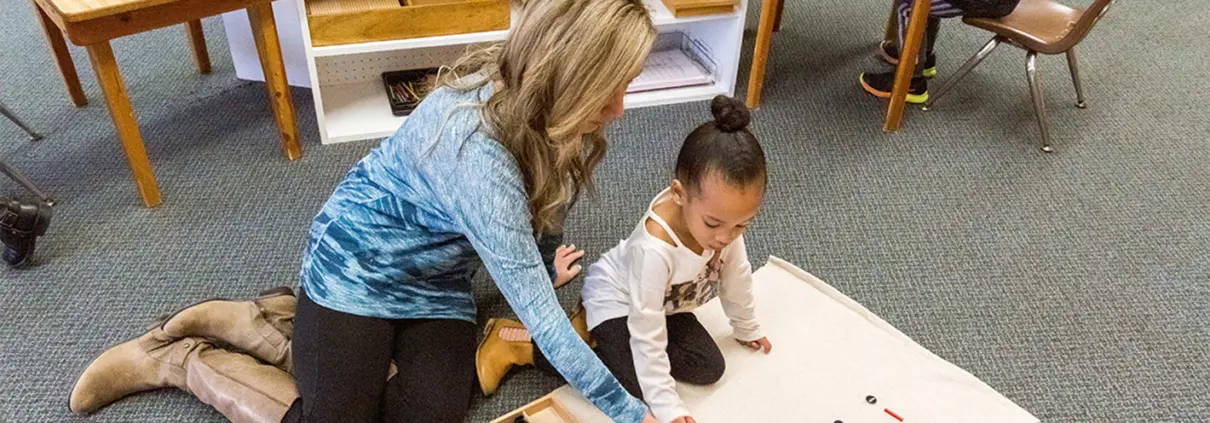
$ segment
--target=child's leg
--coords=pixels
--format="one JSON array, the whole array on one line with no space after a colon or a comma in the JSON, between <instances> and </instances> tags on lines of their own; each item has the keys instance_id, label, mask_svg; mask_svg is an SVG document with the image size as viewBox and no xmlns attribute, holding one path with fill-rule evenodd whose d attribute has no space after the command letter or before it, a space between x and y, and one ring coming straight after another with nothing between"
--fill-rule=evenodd
<instances>
[{"instance_id":1,"label":"child's leg","mask_svg":"<svg viewBox=\"0 0 1210 423\"><path fill-rule=\"evenodd\" d=\"M671 366L671 374L676 380L697 385L710 385L720 380L725 370L725 360L717 344L693 313L679 313L667 316L668 344L667 350Z\"/></svg>"},{"instance_id":2,"label":"child's leg","mask_svg":"<svg viewBox=\"0 0 1210 423\"><path fill-rule=\"evenodd\" d=\"M924 48L921 49L918 63L923 63L928 56L932 55L941 18L947 18L961 16L962 11L954 6L947 0L932 0L930 8ZM900 53L903 49L912 9L912 0L899 0L898 5L899 29L898 43Z\"/></svg>"},{"instance_id":3,"label":"child's leg","mask_svg":"<svg viewBox=\"0 0 1210 423\"><path fill-rule=\"evenodd\" d=\"M949 0L932 0L928 16L923 46L919 50L918 58L908 90L906 102L917 104L925 103L928 98L927 79L936 76L936 62L933 49L939 28L941 18L961 16L963 12L951 4ZM894 44L885 41L880 44L878 54L889 63L898 65L906 38L914 0L897 0L896 6L898 21L898 43ZM861 73L860 82L864 90L880 98L891 98L896 72L882 72L880 73Z\"/></svg>"},{"instance_id":4,"label":"child's leg","mask_svg":"<svg viewBox=\"0 0 1210 423\"><path fill-rule=\"evenodd\" d=\"M597 344L596 351L598 356L610 371L630 394L640 399L644 398L638 378L630 345L630 335L627 317L621 317L604 321L590 331Z\"/></svg>"},{"instance_id":5,"label":"child's leg","mask_svg":"<svg viewBox=\"0 0 1210 423\"><path fill-rule=\"evenodd\" d=\"M682 382L698 385L708 385L719 381L725 370L725 360L713 338L692 313L678 313L667 317L668 344L667 349L673 378ZM599 358L630 394L638 398L643 398L630 345L630 334L625 316L605 321L590 331L597 344L596 351ZM534 361L536 367L554 375L559 375L535 347Z\"/></svg>"},{"instance_id":6,"label":"child's leg","mask_svg":"<svg viewBox=\"0 0 1210 423\"><path fill-rule=\"evenodd\" d=\"M630 345L630 336L626 316L605 321L591 330L592 339L597 343L595 350L598 356L614 376L631 395L641 399L643 398L634 363ZM551 375L562 378L556 369L549 363L535 343L534 350L534 363L535 367Z\"/></svg>"}]
</instances>

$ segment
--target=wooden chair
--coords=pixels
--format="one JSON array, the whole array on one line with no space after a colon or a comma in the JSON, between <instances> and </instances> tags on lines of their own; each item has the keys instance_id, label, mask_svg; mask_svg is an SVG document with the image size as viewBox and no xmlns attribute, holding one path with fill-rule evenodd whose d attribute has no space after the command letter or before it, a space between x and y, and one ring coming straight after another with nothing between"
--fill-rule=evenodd
<instances>
[{"instance_id":1,"label":"wooden chair","mask_svg":"<svg viewBox=\"0 0 1210 423\"><path fill-rule=\"evenodd\" d=\"M118 137L121 141L145 206L152 207L161 204L161 197L125 87L110 45L112 39L163 27L184 23L190 38L195 62L200 72L210 73L210 63L203 36L201 18L241 9L247 9L265 77L266 85L285 155L291 161L302 156L291 100L270 0L34 0L38 17L73 104L81 106L88 104L63 36L75 43L86 48L109 108Z\"/></svg>"},{"instance_id":2,"label":"wooden chair","mask_svg":"<svg viewBox=\"0 0 1210 423\"><path fill-rule=\"evenodd\" d=\"M1076 106L1082 109L1086 107L1085 96L1080 82L1075 47L1090 31L1108 9L1114 0L1096 0L1086 9L1072 8L1050 0L1023 0L1010 15L998 19L964 18L966 24L992 32L996 35L960 68L922 107L925 112L1003 42L1027 50L1026 68L1033 101L1043 142L1042 151L1052 152L1049 128L1049 117L1046 108L1044 94L1037 70L1035 57L1039 54L1066 54L1077 98Z\"/></svg>"}]
</instances>

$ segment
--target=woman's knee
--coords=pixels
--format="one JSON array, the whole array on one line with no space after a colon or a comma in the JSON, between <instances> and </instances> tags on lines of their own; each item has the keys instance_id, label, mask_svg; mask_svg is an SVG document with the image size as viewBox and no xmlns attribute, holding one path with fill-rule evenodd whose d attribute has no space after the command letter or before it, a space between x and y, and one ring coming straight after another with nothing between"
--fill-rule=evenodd
<instances>
[{"instance_id":1,"label":"woman's knee","mask_svg":"<svg viewBox=\"0 0 1210 423\"><path fill-rule=\"evenodd\" d=\"M425 320L402 324L396 338L395 360L399 366L397 375L389 380L383 399L382 422L387 423L403 422L412 423L459 423L464 420L469 410L475 379L474 363L477 329L474 323L457 320Z\"/></svg>"},{"instance_id":2,"label":"woman's knee","mask_svg":"<svg viewBox=\"0 0 1210 423\"><path fill-rule=\"evenodd\" d=\"M470 406L472 385L468 383L457 389L451 389L447 386L432 386L436 389L426 390L418 389L425 382L409 380L397 376L390 380L383 396L383 406L381 412L381 423L460 423L464 421Z\"/></svg>"},{"instance_id":3,"label":"woman's knee","mask_svg":"<svg viewBox=\"0 0 1210 423\"><path fill-rule=\"evenodd\" d=\"M338 421L344 423L372 423L377 421L391 356L393 332L391 323L385 320L357 316L326 308L313 302L305 292L300 296L292 342L293 370L300 397L288 415L298 422L317 422Z\"/></svg>"}]
</instances>

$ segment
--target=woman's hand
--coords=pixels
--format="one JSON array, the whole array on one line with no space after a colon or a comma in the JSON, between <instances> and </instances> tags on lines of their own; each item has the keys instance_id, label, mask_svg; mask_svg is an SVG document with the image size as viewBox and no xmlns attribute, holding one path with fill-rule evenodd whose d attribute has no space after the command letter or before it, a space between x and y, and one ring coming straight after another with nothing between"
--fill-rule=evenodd
<instances>
[{"instance_id":1,"label":"woman's hand","mask_svg":"<svg viewBox=\"0 0 1210 423\"><path fill-rule=\"evenodd\" d=\"M565 245L560 247L556 251L554 261L554 265L557 275L553 285L557 289L574 279L582 270L582 266L574 263L585 255L584 250L577 250L574 245Z\"/></svg>"},{"instance_id":2,"label":"woman's hand","mask_svg":"<svg viewBox=\"0 0 1210 423\"><path fill-rule=\"evenodd\" d=\"M763 350L765 354L770 354L772 346L770 342L767 337L763 337L759 339L754 341L747 341L737 340L737 342L744 346L757 351Z\"/></svg>"}]
</instances>

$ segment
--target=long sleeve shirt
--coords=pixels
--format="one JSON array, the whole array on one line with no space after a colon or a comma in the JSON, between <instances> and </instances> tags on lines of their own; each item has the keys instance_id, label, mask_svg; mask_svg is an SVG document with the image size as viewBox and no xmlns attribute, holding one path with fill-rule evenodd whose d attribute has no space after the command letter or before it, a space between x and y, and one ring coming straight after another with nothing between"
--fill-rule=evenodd
<instances>
[{"instance_id":1,"label":"long sleeve shirt","mask_svg":"<svg viewBox=\"0 0 1210 423\"><path fill-rule=\"evenodd\" d=\"M487 268L503 296L529 330L534 341L567 381L616 422L639 423L648 409L639 400L630 396L585 343L577 336L556 299L549 263L559 242L558 236L535 240L523 176L514 158L490 133L477 106L492 96L493 88L490 83L473 90L436 89L414 110L398 131L356 164L347 174L312 223L302 262L301 283L310 299L325 307L354 315L394 319L458 319L474 322L476 310L471 287L472 275L481 264Z\"/></svg>"},{"instance_id":2,"label":"long sleeve shirt","mask_svg":"<svg viewBox=\"0 0 1210 423\"><path fill-rule=\"evenodd\" d=\"M643 217L627 239L623 240L590 267L583 286L582 295L590 329L610 319L627 318L632 353L638 378L645 400L658 420L667 423L678 417L690 414L677 393L666 348L668 343L666 315L689 312L718 297L732 327L734 337L745 342L762 338L760 327L756 317L750 265L742 235L719 252L708 249L699 254L684 246L664 220L653 211L653 207L669 197L666 189L653 200ZM673 240L671 244L649 233L646 227L647 219L661 225Z\"/></svg>"}]
</instances>

